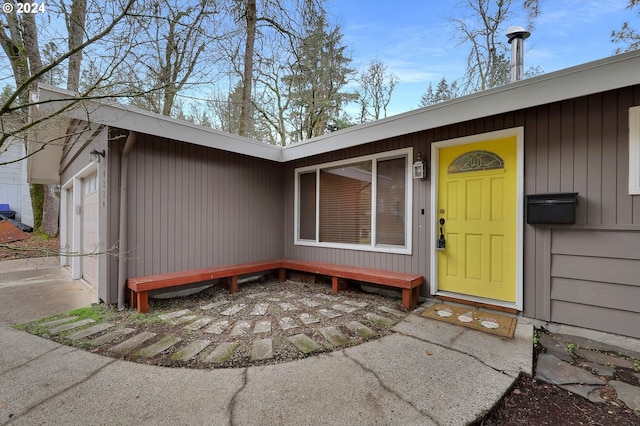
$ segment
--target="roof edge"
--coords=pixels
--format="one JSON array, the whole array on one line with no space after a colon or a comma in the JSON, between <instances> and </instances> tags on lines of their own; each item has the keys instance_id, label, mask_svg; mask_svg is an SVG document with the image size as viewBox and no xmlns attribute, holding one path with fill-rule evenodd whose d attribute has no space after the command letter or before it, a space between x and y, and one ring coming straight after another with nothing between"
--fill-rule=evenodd
<instances>
[{"instance_id":1,"label":"roof edge","mask_svg":"<svg viewBox=\"0 0 640 426\"><path fill-rule=\"evenodd\" d=\"M624 87L640 83L640 49L594 61L475 93L371 122L358 125L283 147L283 161L290 161L310 156L438 127L474 119L522 109Z\"/></svg>"}]
</instances>

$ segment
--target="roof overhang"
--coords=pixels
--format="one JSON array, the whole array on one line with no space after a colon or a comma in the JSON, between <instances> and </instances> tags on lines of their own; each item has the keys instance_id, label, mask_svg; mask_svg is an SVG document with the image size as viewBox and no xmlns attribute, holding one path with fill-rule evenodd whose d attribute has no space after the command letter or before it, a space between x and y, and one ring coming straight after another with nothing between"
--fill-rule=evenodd
<instances>
[{"instance_id":1,"label":"roof overhang","mask_svg":"<svg viewBox=\"0 0 640 426\"><path fill-rule=\"evenodd\" d=\"M64 113L54 118L44 131L30 138L31 147L39 147L43 150L30 158L30 176L40 182L57 182L57 174L62 152L61 144L52 144L42 147L48 138L61 138L68 125L64 120L77 119L137 132L279 162L285 162L394 137L466 121L620 88L640 84L640 51L633 51L517 82L372 122L359 125L294 144L282 147L230 134L113 102L77 99L74 94L48 85L40 85L36 96L39 103L35 116L41 117L64 109Z\"/></svg>"}]
</instances>

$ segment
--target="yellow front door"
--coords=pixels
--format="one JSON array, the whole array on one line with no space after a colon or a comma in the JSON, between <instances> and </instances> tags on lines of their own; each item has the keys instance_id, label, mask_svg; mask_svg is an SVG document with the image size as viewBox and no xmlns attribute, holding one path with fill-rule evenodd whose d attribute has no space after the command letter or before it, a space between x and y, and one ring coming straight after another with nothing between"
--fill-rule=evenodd
<instances>
[{"instance_id":1,"label":"yellow front door","mask_svg":"<svg viewBox=\"0 0 640 426\"><path fill-rule=\"evenodd\" d=\"M516 231L517 208L516 203L517 167L517 153L516 136L439 149L439 175L436 238L444 235L444 249L438 250L438 290L477 297L515 303L517 286Z\"/></svg>"}]
</instances>

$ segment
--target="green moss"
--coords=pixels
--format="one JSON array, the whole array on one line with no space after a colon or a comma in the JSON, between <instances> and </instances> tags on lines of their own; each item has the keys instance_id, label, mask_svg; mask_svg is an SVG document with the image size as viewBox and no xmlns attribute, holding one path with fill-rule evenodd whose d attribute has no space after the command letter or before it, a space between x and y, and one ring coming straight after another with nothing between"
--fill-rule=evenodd
<instances>
[{"instance_id":1,"label":"green moss","mask_svg":"<svg viewBox=\"0 0 640 426\"><path fill-rule=\"evenodd\" d=\"M150 324L162 322L164 321L156 315L152 314L144 313L137 313L130 316L130 319L132 323L144 324Z\"/></svg>"},{"instance_id":2,"label":"green moss","mask_svg":"<svg viewBox=\"0 0 640 426\"><path fill-rule=\"evenodd\" d=\"M43 327L42 324L61 319L71 317L78 317L73 321L79 321L90 318L98 322L105 321L117 314L109 305L97 305L93 306L81 308L60 314L56 314L33 321L16 325L12 328L40 336L48 336L49 332L49 327Z\"/></svg>"},{"instance_id":3,"label":"green moss","mask_svg":"<svg viewBox=\"0 0 640 426\"><path fill-rule=\"evenodd\" d=\"M34 229L37 233L41 230L43 214L44 202L44 195L45 185L41 184L30 184L30 191L33 213L34 225Z\"/></svg>"}]
</instances>

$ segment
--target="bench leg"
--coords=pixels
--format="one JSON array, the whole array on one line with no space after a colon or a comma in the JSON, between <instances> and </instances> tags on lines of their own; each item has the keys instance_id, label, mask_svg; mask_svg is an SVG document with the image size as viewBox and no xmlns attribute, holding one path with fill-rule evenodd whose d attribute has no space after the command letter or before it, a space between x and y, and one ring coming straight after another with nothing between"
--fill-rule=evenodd
<instances>
[{"instance_id":1,"label":"bench leg","mask_svg":"<svg viewBox=\"0 0 640 426\"><path fill-rule=\"evenodd\" d=\"M230 286L230 292L237 292L238 290L238 276L233 276L231 277Z\"/></svg>"},{"instance_id":2,"label":"bench leg","mask_svg":"<svg viewBox=\"0 0 640 426\"><path fill-rule=\"evenodd\" d=\"M339 277L333 276L332 279L332 291L335 295L336 294L339 292Z\"/></svg>"},{"instance_id":3,"label":"bench leg","mask_svg":"<svg viewBox=\"0 0 640 426\"><path fill-rule=\"evenodd\" d=\"M138 312L143 313L147 313L148 311L148 292L146 291L136 292L134 299L133 297L132 305L137 307Z\"/></svg>"},{"instance_id":4,"label":"bench leg","mask_svg":"<svg viewBox=\"0 0 640 426\"><path fill-rule=\"evenodd\" d=\"M412 305L415 306L419 303L419 293L420 287L414 287L412 290Z\"/></svg>"},{"instance_id":5,"label":"bench leg","mask_svg":"<svg viewBox=\"0 0 640 426\"><path fill-rule=\"evenodd\" d=\"M130 297L129 299L131 306L132 309L136 309L137 307L137 303L136 292L130 289L129 288L130 293Z\"/></svg>"},{"instance_id":6,"label":"bench leg","mask_svg":"<svg viewBox=\"0 0 640 426\"><path fill-rule=\"evenodd\" d=\"M411 309L413 307L412 303L413 295L413 289L402 289L402 306L407 309Z\"/></svg>"},{"instance_id":7,"label":"bench leg","mask_svg":"<svg viewBox=\"0 0 640 426\"><path fill-rule=\"evenodd\" d=\"M279 281L282 282L286 281L286 269L284 268L279 268Z\"/></svg>"}]
</instances>

